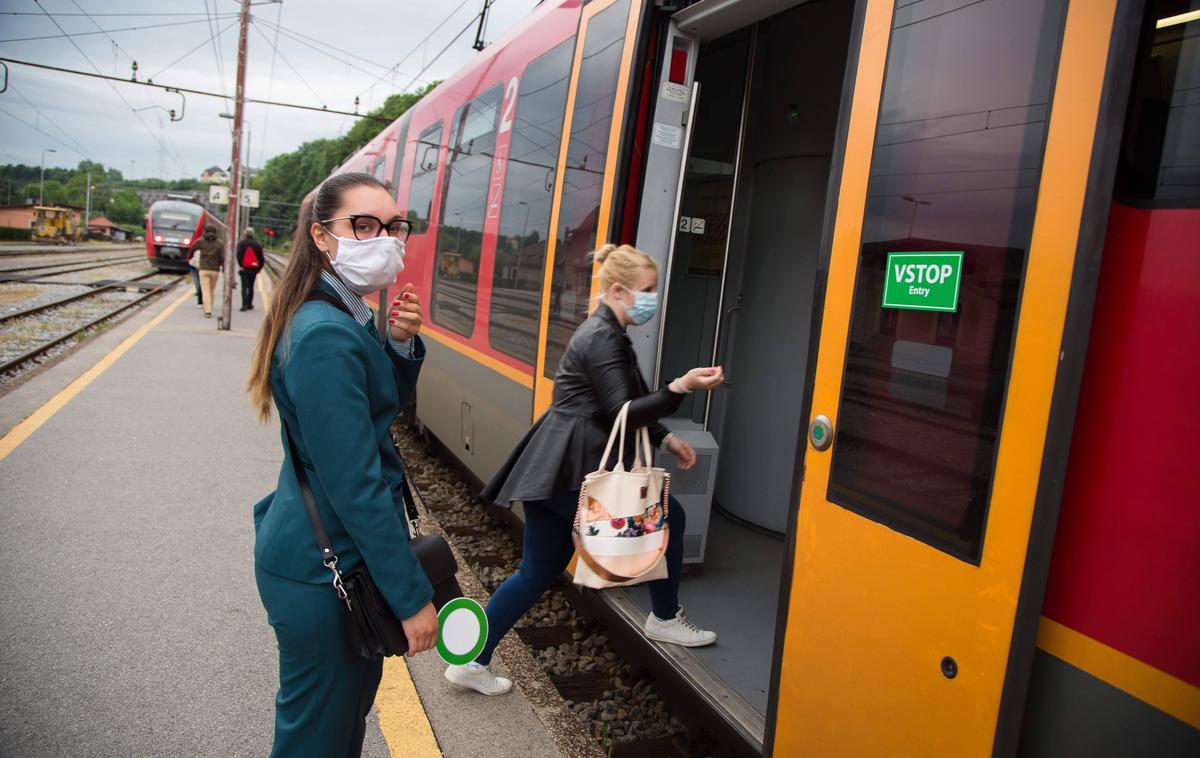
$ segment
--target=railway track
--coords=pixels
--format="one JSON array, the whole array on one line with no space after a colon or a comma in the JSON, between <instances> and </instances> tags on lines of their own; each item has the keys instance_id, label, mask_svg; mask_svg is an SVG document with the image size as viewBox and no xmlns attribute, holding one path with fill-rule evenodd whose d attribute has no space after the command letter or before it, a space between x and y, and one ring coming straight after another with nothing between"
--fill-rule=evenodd
<instances>
[{"instance_id":1,"label":"railway track","mask_svg":"<svg viewBox=\"0 0 1200 758\"><path fill-rule=\"evenodd\" d=\"M690 713L686 704L670 691L669 679L653 668L652 662L629 657L627 647L581 602L572 586L561 580L512 629L602 751L615 758L685 758L739 754ZM521 530L514 514L475 497L476 487L444 454L436 442L427 441L415 428L397 422L392 433L420 493L424 516L443 532L488 594L517 569L521 553Z\"/></svg>"},{"instance_id":2,"label":"railway track","mask_svg":"<svg viewBox=\"0 0 1200 758\"><path fill-rule=\"evenodd\" d=\"M70 326L67 331L38 342L35 346L0 362L0 376L5 375L48 354L52 350L80 336L126 311L136 307L169 290L183 280L184 276L178 276L170 281L156 286L133 300L122 302L97 316L88 319L86 323ZM116 291L132 283L161 274L154 272L126 281L102 286L90 291L3 316L0 320L0 326L8 327L14 322L32 317L47 311Z\"/></svg>"},{"instance_id":3,"label":"railway track","mask_svg":"<svg viewBox=\"0 0 1200 758\"><path fill-rule=\"evenodd\" d=\"M117 265L122 265L144 260L144 256L138 255L120 257L46 264L0 269L0 281L25 282L41 277L65 274ZM58 271L46 271L46 269L63 269Z\"/></svg>"}]
</instances>

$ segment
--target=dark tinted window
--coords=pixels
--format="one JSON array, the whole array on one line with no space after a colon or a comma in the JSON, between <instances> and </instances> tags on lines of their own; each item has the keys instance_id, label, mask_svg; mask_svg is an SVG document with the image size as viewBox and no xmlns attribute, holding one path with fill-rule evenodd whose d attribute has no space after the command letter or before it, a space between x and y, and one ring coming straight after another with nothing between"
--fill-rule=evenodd
<instances>
[{"instance_id":1,"label":"dark tinted window","mask_svg":"<svg viewBox=\"0 0 1200 758\"><path fill-rule=\"evenodd\" d=\"M415 148L415 155L413 161L413 173L410 185L407 218L413 222L413 234L424 233L429 227L431 207L438 167L440 138L443 126L440 120L420 133Z\"/></svg>"},{"instance_id":2,"label":"dark tinted window","mask_svg":"<svg viewBox=\"0 0 1200 758\"><path fill-rule=\"evenodd\" d=\"M1162 207L1200 207L1200 19L1184 22L1176 17L1200 9L1200 0L1156 0L1148 3L1121 149L1116 190L1117 199Z\"/></svg>"},{"instance_id":3,"label":"dark tinted window","mask_svg":"<svg viewBox=\"0 0 1200 758\"><path fill-rule=\"evenodd\" d=\"M394 166L393 179L390 186L394 196L398 197L399 194L407 140L409 122L406 118L399 130L397 145L397 152Z\"/></svg>"},{"instance_id":4,"label":"dark tinted window","mask_svg":"<svg viewBox=\"0 0 1200 758\"><path fill-rule=\"evenodd\" d=\"M1065 14L1065 0L957 0L949 4L918 2L896 9L871 171L829 490L829 499L962 558L976 560L981 547L1023 271L1033 223L1052 90ZM962 251L959 297L955 311L901 310L881 307L888 252Z\"/></svg>"},{"instance_id":5,"label":"dark tinted window","mask_svg":"<svg viewBox=\"0 0 1200 758\"><path fill-rule=\"evenodd\" d=\"M486 204L498 123L501 87L494 87L459 109L456 114L448 147L447 162L436 247L435 266L430 313L433 322L465 336L470 336L473 330Z\"/></svg>"},{"instance_id":6,"label":"dark tinted window","mask_svg":"<svg viewBox=\"0 0 1200 758\"><path fill-rule=\"evenodd\" d=\"M523 75L518 96L505 176L504 197L500 215L489 322L489 341L492 347L531 365L535 362L545 259L549 229L555 170L559 152L574 40L568 40L530 63Z\"/></svg>"},{"instance_id":7,"label":"dark tinted window","mask_svg":"<svg viewBox=\"0 0 1200 758\"><path fill-rule=\"evenodd\" d=\"M554 257L546 355L542 370L546 376L553 377L566 345L576 328L588 314L593 264L587 255L595 248L599 212L615 94L629 5L628 0L622 0L594 16L588 26L573 113Z\"/></svg>"}]
</instances>

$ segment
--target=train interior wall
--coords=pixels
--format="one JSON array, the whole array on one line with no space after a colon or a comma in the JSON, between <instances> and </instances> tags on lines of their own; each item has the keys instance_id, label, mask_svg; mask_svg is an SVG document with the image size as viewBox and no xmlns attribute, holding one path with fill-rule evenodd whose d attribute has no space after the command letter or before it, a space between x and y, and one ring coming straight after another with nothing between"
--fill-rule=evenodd
<instances>
[{"instance_id":1,"label":"train interior wall","mask_svg":"<svg viewBox=\"0 0 1200 758\"><path fill-rule=\"evenodd\" d=\"M802 5L701 45L695 76L701 89L680 204L680 216L704 221L676 231L659 370L664 380L713 361L724 366L728 383L710 398L700 393L690 396L669 426L709 431L719 446L715 497L703 563L690 566L681 586L681 601L698 623L719 633L717 645L693 651L697 658L760 715L766 713L787 520L796 503L797 449L805 422L801 419L816 272L852 19L852 4L827 0ZM643 608L650 608L647 590L636 588L630 593Z\"/></svg>"}]
</instances>

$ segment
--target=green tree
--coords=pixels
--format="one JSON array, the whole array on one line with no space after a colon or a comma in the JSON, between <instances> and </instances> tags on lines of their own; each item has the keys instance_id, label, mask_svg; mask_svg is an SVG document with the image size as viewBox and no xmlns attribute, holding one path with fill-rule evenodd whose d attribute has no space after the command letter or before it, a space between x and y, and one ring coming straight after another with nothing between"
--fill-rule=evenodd
<instances>
[{"instance_id":1,"label":"green tree","mask_svg":"<svg viewBox=\"0 0 1200 758\"><path fill-rule=\"evenodd\" d=\"M272 217L286 219L287 225L275 222L279 236L286 236L294 225L298 212L298 205L306 195L330 174L332 170L386 128L389 124L371 119L361 119L342 137L317 139L302 144L295 150L277 155L266 163L250 185L260 191L264 206ZM391 95L382 106L369 114L393 121L400 117L435 86L435 82L419 92Z\"/></svg>"},{"instance_id":2,"label":"green tree","mask_svg":"<svg viewBox=\"0 0 1200 758\"><path fill-rule=\"evenodd\" d=\"M138 195L131 190L123 190L116 193L107 205L106 214L111 221L120 224L140 224L145 220L146 209Z\"/></svg>"}]
</instances>

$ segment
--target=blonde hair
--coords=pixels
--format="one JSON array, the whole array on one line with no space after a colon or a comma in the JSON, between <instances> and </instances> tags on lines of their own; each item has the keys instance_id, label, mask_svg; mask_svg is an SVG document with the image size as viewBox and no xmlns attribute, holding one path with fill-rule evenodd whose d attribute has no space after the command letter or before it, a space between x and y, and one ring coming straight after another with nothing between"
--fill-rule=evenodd
<instances>
[{"instance_id":1,"label":"blonde hair","mask_svg":"<svg viewBox=\"0 0 1200 758\"><path fill-rule=\"evenodd\" d=\"M595 251L592 256L599 265L597 273L602 293L606 293L613 284L619 284L631 290L635 290L643 268L648 268L657 272L657 265L653 259L644 252L629 245L620 245L608 244Z\"/></svg>"}]
</instances>

